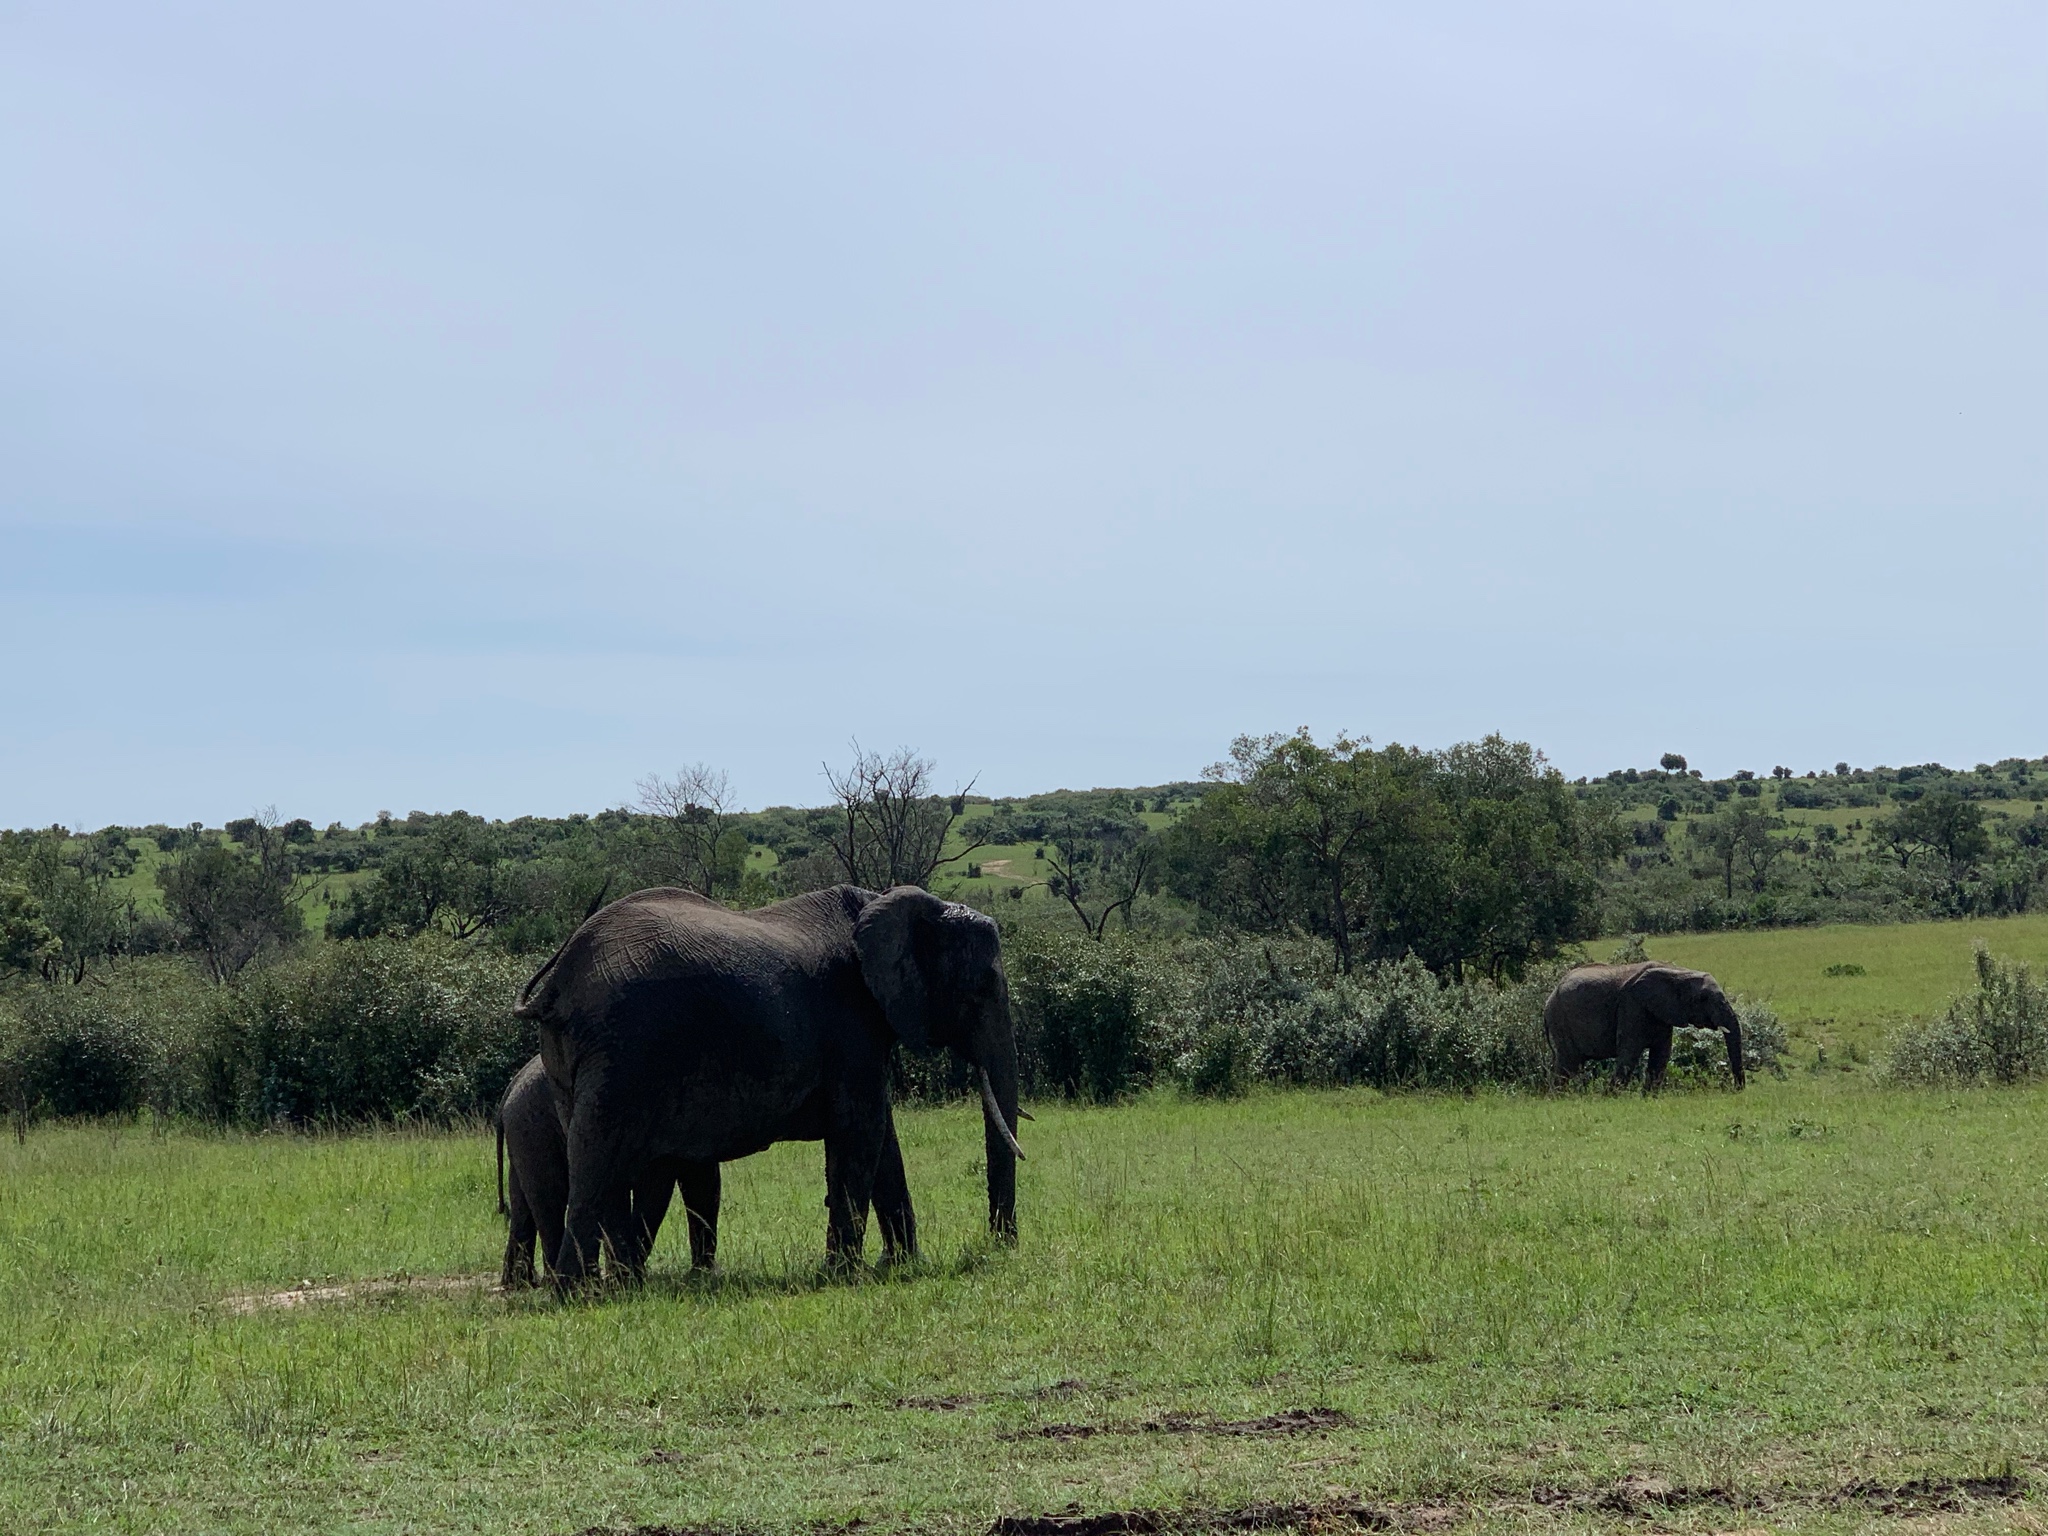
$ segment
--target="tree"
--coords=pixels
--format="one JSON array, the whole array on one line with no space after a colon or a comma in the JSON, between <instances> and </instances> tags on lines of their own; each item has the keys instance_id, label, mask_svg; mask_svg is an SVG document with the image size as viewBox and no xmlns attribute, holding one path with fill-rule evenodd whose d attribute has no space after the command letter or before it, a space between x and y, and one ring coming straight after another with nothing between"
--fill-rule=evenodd
<instances>
[{"instance_id":1,"label":"tree","mask_svg":"<svg viewBox=\"0 0 2048 1536\"><path fill-rule=\"evenodd\" d=\"M1963 888L1991 847L1991 835L1981 806L1950 791L1937 791L1905 804L1891 816L1874 822L1871 836L1906 868L1916 855L1930 856L1940 863L1951 903L1961 898Z\"/></svg>"},{"instance_id":2,"label":"tree","mask_svg":"<svg viewBox=\"0 0 2048 1536\"><path fill-rule=\"evenodd\" d=\"M1047 883L1053 895L1065 900L1091 939L1101 941L1110 918L1121 911L1127 927L1136 898L1156 883L1158 844L1142 821L1116 807L1098 812L1079 810L1061 812L1049 821L1045 834L1050 877Z\"/></svg>"},{"instance_id":3,"label":"tree","mask_svg":"<svg viewBox=\"0 0 2048 1536\"><path fill-rule=\"evenodd\" d=\"M44 919L40 905L25 887L0 884L0 972L37 970L61 951L61 946Z\"/></svg>"},{"instance_id":4,"label":"tree","mask_svg":"<svg viewBox=\"0 0 2048 1536\"><path fill-rule=\"evenodd\" d=\"M842 878L848 883L880 891L898 885L927 886L935 871L983 846L981 838L970 839L951 854L944 852L949 833L964 813L972 784L948 797L931 791L932 763L905 746L888 755L863 751L856 741L854 761L844 771L825 766L826 777L838 806L825 834Z\"/></svg>"},{"instance_id":5,"label":"tree","mask_svg":"<svg viewBox=\"0 0 2048 1536\"><path fill-rule=\"evenodd\" d=\"M655 884L672 884L712 897L736 889L743 874L748 849L744 836L732 825L738 807L726 772L698 763L683 767L673 777L649 776L639 782L639 807L655 820L656 838L654 864Z\"/></svg>"},{"instance_id":6,"label":"tree","mask_svg":"<svg viewBox=\"0 0 2048 1536\"><path fill-rule=\"evenodd\" d=\"M1692 836L1704 844L1720 868L1724 883L1724 895L1732 901L1735 875L1741 869L1752 892L1761 893L1765 888L1771 868L1789 847L1771 834L1785 826L1783 819L1739 802L1691 825Z\"/></svg>"},{"instance_id":7,"label":"tree","mask_svg":"<svg viewBox=\"0 0 2048 1536\"><path fill-rule=\"evenodd\" d=\"M1410 946L1431 967L1461 976L1469 964L1498 981L1503 975L1519 978L1530 960L1555 954L1563 945L1596 933L1600 864L1619 850L1618 829L1583 814L1563 778L1531 746L1494 735L1431 756L1430 787L1447 840L1436 861L1442 871L1431 887L1438 901L1414 930Z\"/></svg>"},{"instance_id":8,"label":"tree","mask_svg":"<svg viewBox=\"0 0 2048 1536\"><path fill-rule=\"evenodd\" d=\"M1304 930L1330 939L1340 969L1359 959L1416 955L1434 971L1458 974L1474 964L1491 975L1518 974L1530 959L1552 953L1593 926L1600 864L1620 847L1610 816L1597 806L1581 806L1562 777L1528 746L1493 736L1434 754L1394 745L1378 750L1346 736L1321 746L1304 730L1291 736L1241 737L1209 775L1217 786L1167 834L1167 875L1175 890L1217 916L1249 928Z\"/></svg>"},{"instance_id":9,"label":"tree","mask_svg":"<svg viewBox=\"0 0 2048 1536\"><path fill-rule=\"evenodd\" d=\"M124 928L125 904L109 889L113 875L133 866L132 854L125 865L109 849L104 835L74 839L60 826L33 836L22 869L23 883L36 904L40 921L48 928L52 942L43 948L38 965L47 980L63 975L74 984L83 983L94 960L110 957L118 948Z\"/></svg>"},{"instance_id":10,"label":"tree","mask_svg":"<svg viewBox=\"0 0 2048 1536\"><path fill-rule=\"evenodd\" d=\"M1678 773L1687 772L1688 764L1687 760L1682 754L1667 752L1660 757L1659 764L1661 768L1669 772Z\"/></svg>"},{"instance_id":11,"label":"tree","mask_svg":"<svg viewBox=\"0 0 2048 1536\"><path fill-rule=\"evenodd\" d=\"M1395 848L1394 826L1422 808L1417 782L1420 757L1397 746L1382 754L1341 732L1326 748L1304 728L1291 735L1242 736L1233 741L1230 759L1205 771L1217 786L1178 826L1180 889L1198 902L1266 927L1299 926L1330 939L1340 971L1351 969L1355 933L1362 928L1375 936L1389 927L1382 874Z\"/></svg>"},{"instance_id":12,"label":"tree","mask_svg":"<svg viewBox=\"0 0 2048 1536\"><path fill-rule=\"evenodd\" d=\"M289 945L304 930L291 848L272 811L229 824L231 843L204 841L159 867L156 877L168 910L186 944L199 951L216 981L228 981L264 951Z\"/></svg>"},{"instance_id":13,"label":"tree","mask_svg":"<svg viewBox=\"0 0 2048 1536\"><path fill-rule=\"evenodd\" d=\"M443 816L418 818L425 830L403 834L388 832L381 835L396 841L367 881L355 887L330 920L330 935L346 939L388 934L410 937L435 928L459 939L471 939L506 922L524 908L528 878L504 861L497 829L480 817L458 810Z\"/></svg>"}]
</instances>

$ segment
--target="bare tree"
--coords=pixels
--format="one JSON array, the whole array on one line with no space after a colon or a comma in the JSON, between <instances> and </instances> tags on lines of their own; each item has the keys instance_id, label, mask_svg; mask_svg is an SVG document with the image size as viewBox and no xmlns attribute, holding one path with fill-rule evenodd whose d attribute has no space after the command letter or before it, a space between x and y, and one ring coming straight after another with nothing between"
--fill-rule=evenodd
<instances>
[{"instance_id":1,"label":"bare tree","mask_svg":"<svg viewBox=\"0 0 2048 1536\"><path fill-rule=\"evenodd\" d=\"M944 851L949 833L964 812L972 783L948 797L931 790L932 763L904 746L887 755L864 751L855 741L853 763L844 770L824 769L838 807L836 828L827 835L841 873L848 883L878 890L897 885L927 886L936 870L983 846L982 839L972 839L949 855Z\"/></svg>"},{"instance_id":2,"label":"bare tree","mask_svg":"<svg viewBox=\"0 0 2048 1536\"><path fill-rule=\"evenodd\" d=\"M671 777L651 775L639 781L639 807L658 822L657 878L711 896L719 882L718 848L738 809L727 772L699 763L686 766Z\"/></svg>"},{"instance_id":3,"label":"bare tree","mask_svg":"<svg viewBox=\"0 0 2048 1536\"><path fill-rule=\"evenodd\" d=\"M1058 819L1047 831L1047 861L1052 877L1047 883L1053 894L1065 900L1091 939L1101 941L1112 916L1121 911L1128 929L1136 898L1157 882L1157 844L1140 819L1126 814L1073 812Z\"/></svg>"}]
</instances>

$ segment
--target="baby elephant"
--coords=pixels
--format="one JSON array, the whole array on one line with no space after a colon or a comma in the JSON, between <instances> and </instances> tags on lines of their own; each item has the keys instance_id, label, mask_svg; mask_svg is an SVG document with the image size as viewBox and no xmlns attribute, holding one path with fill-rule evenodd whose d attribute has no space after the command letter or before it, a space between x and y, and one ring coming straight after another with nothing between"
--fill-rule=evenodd
<instances>
[{"instance_id":1,"label":"baby elephant","mask_svg":"<svg viewBox=\"0 0 2048 1536\"><path fill-rule=\"evenodd\" d=\"M510 1219L501 1282L506 1289L539 1283L535 1257L536 1238L547 1269L555 1274L564 1227L569 1184L567 1147L554 1096L538 1055L512 1079L500 1108L498 1138L500 1205ZM637 1279L642 1273L674 1191L680 1187L684 1202L693 1267L708 1268L714 1263L721 1174L718 1163L676 1161L652 1166L607 1201L603 1226L606 1251L616 1274Z\"/></svg>"},{"instance_id":2,"label":"baby elephant","mask_svg":"<svg viewBox=\"0 0 2048 1536\"><path fill-rule=\"evenodd\" d=\"M1745 1084L1741 1030L1736 1013L1711 974L1650 962L1621 965L1594 965L1575 968L1563 978L1544 1005L1544 1029L1553 1054L1554 1075L1560 1082L1587 1062L1614 1059L1613 1084L1618 1087L1632 1080L1638 1061L1648 1052L1645 1092L1661 1088L1671 1054L1674 1030L1680 1026L1717 1028L1724 1031L1731 1074L1738 1090Z\"/></svg>"}]
</instances>

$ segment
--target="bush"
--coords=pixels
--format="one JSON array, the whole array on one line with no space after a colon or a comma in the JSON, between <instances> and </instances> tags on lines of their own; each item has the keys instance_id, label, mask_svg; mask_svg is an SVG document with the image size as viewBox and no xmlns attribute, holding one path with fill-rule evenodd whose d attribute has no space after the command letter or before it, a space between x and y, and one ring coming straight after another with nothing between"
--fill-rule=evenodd
<instances>
[{"instance_id":1,"label":"bush","mask_svg":"<svg viewBox=\"0 0 2048 1536\"><path fill-rule=\"evenodd\" d=\"M538 1049L534 1027L511 1017L512 1002L529 969L526 963L427 934L411 940L375 939L334 945L317 954L261 972L224 996L200 1054L205 1106L214 1118L248 1124L353 1121L423 1117L441 1120L491 1112L512 1075Z\"/></svg>"},{"instance_id":2,"label":"bush","mask_svg":"<svg viewBox=\"0 0 2048 1536\"><path fill-rule=\"evenodd\" d=\"M1894 1038L1885 1071L1893 1081L1914 1084L2018 1083L2048 1076L2048 988L2034 982L2026 964L1999 962L1981 942L1975 949L1976 990L1952 998L1939 1016L1904 1026Z\"/></svg>"},{"instance_id":3,"label":"bush","mask_svg":"<svg viewBox=\"0 0 2048 1536\"><path fill-rule=\"evenodd\" d=\"M1004 958L1019 1030L1020 1061L1026 1089L1096 1102L1109 1102L1150 1082L1157 1064L1150 1045L1148 1024L1157 987L1146 952L1128 943L1029 929L1012 934Z\"/></svg>"},{"instance_id":4,"label":"bush","mask_svg":"<svg viewBox=\"0 0 2048 1536\"><path fill-rule=\"evenodd\" d=\"M149 1102L162 1060L161 1040L142 1017L102 994L73 987L35 987L26 993L20 1010L0 1032L0 1088L10 1111L25 1118L53 1115L61 1117L131 1113Z\"/></svg>"},{"instance_id":5,"label":"bush","mask_svg":"<svg viewBox=\"0 0 2048 1536\"><path fill-rule=\"evenodd\" d=\"M1783 1076L1783 1059L1789 1047L1789 1033L1773 1009L1763 1002L1737 993L1729 998L1742 1027L1744 1072L1751 1075L1764 1071ZM1681 1027L1675 1030L1669 1071L1674 1081L1721 1085L1730 1082L1725 1036L1718 1029Z\"/></svg>"},{"instance_id":6,"label":"bush","mask_svg":"<svg viewBox=\"0 0 2048 1536\"><path fill-rule=\"evenodd\" d=\"M1176 968L1193 978L1159 1026L1176 1076L1196 1093L1235 1093L1256 1082L1325 1086L1351 1084L1440 1088L1541 1083L1548 1072L1548 1051L1541 1031L1541 1006L1555 975L1547 970L1518 984L1441 983L1415 959L1369 964L1343 976L1318 968L1308 956L1272 944L1204 946L1207 964L1188 965L1187 945Z\"/></svg>"}]
</instances>

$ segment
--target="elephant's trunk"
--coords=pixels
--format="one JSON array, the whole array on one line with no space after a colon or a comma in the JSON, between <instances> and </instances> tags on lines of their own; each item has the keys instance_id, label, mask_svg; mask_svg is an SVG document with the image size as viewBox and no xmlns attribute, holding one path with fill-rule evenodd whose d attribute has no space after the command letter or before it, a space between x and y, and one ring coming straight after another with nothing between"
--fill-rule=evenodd
<instances>
[{"instance_id":1,"label":"elephant's trunk","mask_svg":"<svg viewBox=\"0 0 2048 1536\"><path fill-rule=\"evenodd\" d=\"M1014 1134L1018 1118L1018 1064L1014 1037L1006 1030L979 1062L985 1134L985 1158L991 1231L1001 1238L1014 1240L1017 1232L1015 1205L1016 1163L1021 1153Z\"/></svg>"},{"instance_id":2,"label":"elephant's trunk","mask_svg":"<svg viewBox=\"0 0 2048 1536\"><path fill-rule=\"evenodd\" d=\"M1741 1089L1746 1086L1741 1028L1739 1021L1730 1010L1730 1018L1725 1026L1725 1033L1730 1071L1736 1088Z\"/></svg>"}]
</instances>

